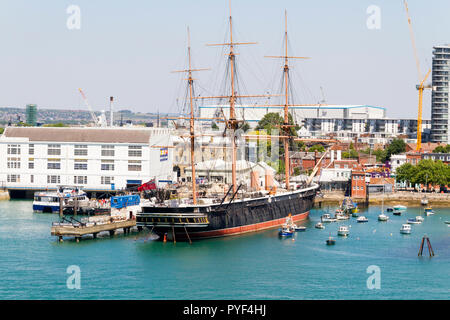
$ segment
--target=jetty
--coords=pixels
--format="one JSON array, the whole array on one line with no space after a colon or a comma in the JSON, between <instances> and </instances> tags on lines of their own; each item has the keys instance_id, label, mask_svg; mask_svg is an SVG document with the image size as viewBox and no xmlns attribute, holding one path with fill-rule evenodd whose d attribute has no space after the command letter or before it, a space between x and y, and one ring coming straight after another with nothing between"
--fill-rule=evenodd
<instances>
[{"instance_id":1,"label":"jetty","mask_svg":"<svg viewBox=\"0 0 450 320\"><path fill-rule=\"evenodd\" d=\"M104 216L102 217L95 217L95 221L90 218L90 221L85 222L81 220L80 221L73 218L68 219L64 218L63 222L56 222L52 224L51 231L51 236L57 236L60 242L62 242L64 237L74 237L78 243L84 235L92 235L95 240L100 232L109 232L110 236L113 236L118 229L123 229L124 234L130 233L131 229L136 226L136 219L130 219L116 220L109 216Z\"/></svg>"}]
</instances>

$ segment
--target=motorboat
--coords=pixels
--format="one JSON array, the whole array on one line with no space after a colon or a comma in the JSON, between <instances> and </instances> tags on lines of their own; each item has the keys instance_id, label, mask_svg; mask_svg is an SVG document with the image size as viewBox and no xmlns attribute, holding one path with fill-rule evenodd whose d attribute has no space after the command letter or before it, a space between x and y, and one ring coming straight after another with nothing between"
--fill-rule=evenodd
<instances>
[{"instance_id":1,"label":"motorboat","mask_svg":"<svg viewBox=\"0 0 450 320\"><path fill-rule=\"evenodd\" d=\"M417 218L411 218L407 220L407 223L410 224L419 224L423 222L421 220L417 220Z\"/></svg>"},{"instance_id":2,"label":"motorboat","mask_svg":"<svg viewBox=\"0 0 450 320\"><path fill-rule=\"evenodd\" d=\"M378 217L378 221L387 221L389 220L389 216L388 216L383 213L381 213Z\"/></svg>"},{"instance_id":3,"label":"motorboat","mask_svg":"<svg viewBox=\"0 0 450 320\"><path fill-rule=\"evenodd\" d=\"M445 224L450 224L450 221L445 221Z\"/></svg>"},{"instance_id":4,"label":"motorboat","mask_svg":"<svg viewBox=\"0 0 450 320\"><path fill-rule=\"evenodd\" d=\"M430 207L428 207L424 209L424 213L426 216L433 215L434 213L433 209Z\"/></svg>"},{"instance_id":5,"label":"motorboat","mask_svg":"<svg viewBox=\"0 0 450 320\"><path fill-rule=\"evenodd\" d=\"M361 216L357 218L357 222L359 223L363 223L368 222L368 218L365 217L365 216Z\"/></svg>"},{"instance_id":6,"label":"motorboat","mask_svg":"<svg viewBox=\"0 0 450 320\"><path fill-rule=\"evenodd\" d=\"M295 226L294 229L296 232L301 232L306 231L306 227L302 226Z\"/></svg>"},{"instance_id":7,"label":"motorboat","mask_svg":"<svg viewBox=\"0 0 450 320\"><path fill-rule=\"evenodd\" d=\"M397 216L401 216L402 212L402 211L394 209L393 214L393 215Z\"/></svg>"},{"instance_id":8,"label":"motorboat","mask_svg":"<svg viewBox=\"0 0 450 320\"><path fill-rule=\"evenodd\" d=\"M394 208L390 207L389 206L386 210L388 212L392 212L390 213L394 212Z\"/></svg>"},{"instance_id":9,"label":"motorboat","mask_svg":"<svg viewBox=\"0 0 450 320\"><path fill-rule=\"evenodd\" d=\"M58 186L56 191L35 192L33 202L33 212L52 213L59 213L61 203L65 208L76 208L83 212L89 209L89 199L86 193L78 187L64 186Z\"/></svg>"},{"instance_id":10,"label":"motorboat","mask_svg":"<svg viewBox=\"0 0 450 320\"><path fill-rule=\"evenodd\" d=\"M426 196L422 198L421 201L421 205L428 205L429 202Z\"/></svg>"},{"instance_id":11,"label":"motorboat","mask_svg":"<svg viewBox=\"0 0 450 320\"><path fill-rule=\"evenodd\" d=\"M409 224L403 224L400 230L400 233L405 234L410 234L411 232L411 225Z\"/></svg>"},{"instance_id":12,"label":"motorboat","mask_svg":"<svg viewBox=\"0 0 450 320\"><path fill-rule=\"evenodd\" d=\"M339 236L348 236L349 234L349 227L347 226L340 226L337 233L338 233Z\"/></svg>"},{"instance_id":13,"label":"motorboat","mask_svg":"<svg viewBox=\"0 0 450 320\"><path fill-rule=\"evenodd\" d=\"M335 219L339 221L342 220L346 220L350 219L350 216L344 213L339 213L341 214L336 214L335 217Z\"/></svg>"},{"instance_id":14,"label":"motorboat","mask_svg":"<svg viewBox=\"0 0 450 320\"><path fill-rule=\"evenodd\" d=\"M321 217L321 222L323 223L327 223L336 222L337 220L336 218L332 218L330 214L323 214Z\"/></svg>"},{"instance_id":15,"label":"motorboat","mask_svg":"<svg viewBox=\"0 0 450 320\"><path fill-rule=\"evenodd\" d=\"M279 231L279 237L289 237L293 236L295 231L292 227L284 225L283 225L281 229Z\"/></svg>"},{"instance_id":16,"label":"motorboat","mask_svg":"<svg viewBox=\"0 0 450 320\"><path fill-rule=\"evenodd\" d=\"M407 207L403 205L395 205L393 208L394 210L399 211L406 211L407 209Z\"/></svg>"},{"instance_id":17,"label":"motorboat","mask_svg":"<svg viewBox=\"0 0 450 320\"><path fill-rule=\"evenodd\" d=\"M325 227L322 222L318 222L315 226L315 228L320 229L325 229Z\"/></svg>"},{"instance_id":18,"label":"motorboat","mask_svg":"<svg viewBox=\"0 0 450 320\"><path fill-rule=\"evenodd\" d=\"M336 241L330 236L326 241L326 244L329 245L335 245Z\"/></svg>"}]
</instances>

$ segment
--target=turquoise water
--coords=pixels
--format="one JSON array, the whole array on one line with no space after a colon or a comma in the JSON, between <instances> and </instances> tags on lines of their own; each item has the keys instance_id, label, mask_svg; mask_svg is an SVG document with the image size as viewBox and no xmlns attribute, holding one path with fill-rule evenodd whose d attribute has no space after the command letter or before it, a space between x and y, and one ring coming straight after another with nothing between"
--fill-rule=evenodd
<instances>
[{"instance_id":1,"label":"turquoise water","mask_svg":"<svg viewBox=\"0 0 450 320\"><path fill-rule=\"evenodd\" d=\"M60 244L50 234L50 223L58 219L56 215L32 213L30 201L0 202L0 299L450 299L450 228L443 222L450 219L450 209L435 208L435 216L426 217L422 225L413 225L411 236L398 233L402 223L423 211L419 208L411 208L400 217L390 215L390 221L383 223L376 221L380 207L372 207L362 211L369 219L369 223L357 224L355 218L343 222L328 224L324 230L315 229L314 224L319 221L321 210L313 210L309 220L303 224L308 227L306 232L297 233L294 239L279 239L276 229L246 236L197 241L191 244L179 242L175 244L147 240L145 233L126 235L118 234L112 240L106 235L95 240L87 239L78 243L69 239ZM78 265L81 271L81 289L68 289L66 283L69 275L66 270L69 265ZM365 272L370 265L377 265L381 271L381 289L368 290L366 283L367 279L371 274ZM420 241L425 233L429 236L436 256L417 258ZM351 225L349 238L340 238L335 235L339 224ZM337 241L336 246L326 246L325 241L331 233Z\"/></svg>"}]
</instances>

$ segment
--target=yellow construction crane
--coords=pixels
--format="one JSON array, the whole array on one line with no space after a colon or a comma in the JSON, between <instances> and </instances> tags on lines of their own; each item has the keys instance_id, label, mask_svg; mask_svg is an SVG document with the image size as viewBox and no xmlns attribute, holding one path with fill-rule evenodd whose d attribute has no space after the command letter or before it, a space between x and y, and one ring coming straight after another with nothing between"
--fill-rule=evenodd
<instances>
[{"instance_id":1,"label":"yellow construction crane","mask_svg":"<svg viewBox=\"0 0 450 320\"><path fill-rule=\"evenodd\" d=\"M422 115L423 95L424 89L428 89L432 87L429 85L424 85L431 72L431 68L427 73L424 78L422 75L420 66L420 62L418 57L412 25L411 19L409 13L408 5L406 0L404 0L405 7L407 16L411 39L414 55L416 61L416 65L418 73L419 83L416 87L419 92L418 120L417 125L417 142L416 151L421 151L421 146L422 138L421 140L422 126Z\"/></svg>"}]
</instances>

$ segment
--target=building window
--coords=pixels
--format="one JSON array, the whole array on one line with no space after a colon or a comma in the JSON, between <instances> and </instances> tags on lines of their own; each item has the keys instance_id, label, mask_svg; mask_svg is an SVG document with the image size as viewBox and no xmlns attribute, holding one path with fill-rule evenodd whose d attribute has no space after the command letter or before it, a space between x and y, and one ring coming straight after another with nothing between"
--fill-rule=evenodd
<instances>
[{"instance_id":1,"label":"building window","mask_svg":"<svg viewBox=\"0 0 450 320\"><path fill-rule=\"evenodd\" d=\"M60 182L60 176L58 175L47 175L47 183L50 184L59 184Z\"/></svg>"},{"instance_id":2,"label":"building window","mask_svg":"<svg viewBox=\"0 0 450 320\"><path fill-rule=\"evenodd\" d=\"M34 158L29 158L28 167L28 169L34 169Z\"/></svg>"},{"instance_id":3,"label":"building window","mask_svg":"<svg viewBox=\"0 0 450 320\"><path fill-rule=\"evenodd\" d=\"M75 145L74 148L74 155L77 156L87 156L88 154L88 146L86 145Z\"/></svg>"},{"instance_id":4,"label":"building window","mask_svg":"<svg viewBox=\"0 0 450 320\"><path fill-rule=\"evenodd\" d=\"M114 171L114 160L101 160L101 170L110 171Z\"/></svg>"},{"instance_id":5,"label":"building window","mask_svg":"<svg viewBox=\"0 0 450 320\"><path fill-rule=\"evenodd\" d=\"M20 160L20 158L12 157L8 157L7 166L8 169L20 169L21 165Z\"/></svg>"},{"instance_id":6,"label":"building window","mask_svg":"<svg viewBox=\"0 0 450 320\"><path fill-rule=\"evenodd\" d=\"M128 156L131 157L142 157L142 146L136 146L130 145L128 148Z\"/></svg>"},{"instance_id":7,"label":"building window","mask_svg":"<svg viewBox=\"0 0 450 320\"><path fill-rule=\"evenodd\" d=\"M110 145L102 145L101 148L102 148L101 152L101 156L115 157L115 153L114 146Z\"/></svg>"},{"instance_id":8,"label":"building window","mask_svg":"<svg viewBox=\"0 0 450 320\"><path fill-rule=\"evenodd\" d=\"M20 155L21 151L20 153L20 145L9 145L8 143L7 150L7 154L16 155Z\"/></svg>"},{"instance_id":9,"label":"building window","mask_svg":"<svg viewBox=\"0 0 450 320\"><path fill-rule=\"evenodd\" d=\"M74 176L74 184L87 184L87 176Z\"/></svg>"},{"instance_id":10,"label":"building window","mask_svg":"<svg viewBox=\"0 0 450 320\"><path fill-rule=\"evenodd\" d=\"M114 179L114 177L106 176L102 176L101 179L101 184L109 184L113 183Z\"/></svg>"},{"instance_id":11,"label":"building window","mask_svg":"<svg viewBox=\"0 0 450 320\"><path fill-rule=\"evenodd\" d=\"M47 162L47 169L53 170L57 170L61 169L61 166L60 159L48 159Z\"/></svg>"},{"instance_id":12,"label":"building window","mask_svg":"<svg viewBox=\"0 0 450 320\"><path fill-rule=\"evenodd\" d=\"M20 175L12 174L8 174L7 177L7 182L11 182L13 183L20 182Z\"/></svg>"},{"instance_id":13,"label":"building window","mask_svg":"<svg viewBox=\"0 0 450 320\"><path fill-rule=\"evenodd\" d=\"M74 166L74 170L87 170L87 160L85 159L75 159Z\"/></svg>"},{"instance_id":14,"label":"building window","mask_svg":"<svg viewBox=\"0 0 450 320\"><path fill-rule=\"evenodd\" d=\"M30 183L34 183L34 175L30 175Z\"/></svg>"},{"instance_id":15,"label":"building window","mask_svg":"<svg viewBox=\"0 0 450 320\"><path fill-rule=\"evenodd\" d=\"M34 155L34 144L29 144L29 155Z\"/></svg>"},{"instance_id":16,"label":"building window","mask_svg":"<svg viewBox=\"0 0 450 320\"><path fill-rule=\"evenodd\" d=\"M48 147L48 155L61 155L61 145L59 144L49 144Z\"/></svg>"},{"instance_id":17,"label":"building window","mask_svg":"<svg viewBox=\"0 0 450 320\"><path fill-rule=\"evenodd\" d=\"M142 167L141 165L141 161L139 160L129 160L128 163L128 171L141 171Z\"/></svg>"}]
</instances>

